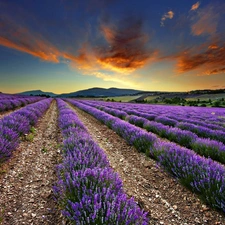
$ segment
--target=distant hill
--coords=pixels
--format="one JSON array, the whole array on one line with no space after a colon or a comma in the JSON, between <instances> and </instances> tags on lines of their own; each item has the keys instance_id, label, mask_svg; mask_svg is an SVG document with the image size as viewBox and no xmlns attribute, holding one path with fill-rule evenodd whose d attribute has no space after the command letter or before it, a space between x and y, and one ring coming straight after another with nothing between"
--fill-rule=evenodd
<instances>
[{"instance_id":1,"label":"distant hill","mask_svg":"<svg viewBox=\"0 0 225 225\"><path fill-rule=\"evenodd\" d=\"M37 95L46 95L51 97L55 97L57 95L51 92L44 92L40 90L32 90L30 91L26 91L21 93L17 93L17 94L22 95L30 95L28 96L32 95L36 96Z\"/></svg>"},{"instance_id":2,"label":"distant hill","mask_svg":"<svg viewBox=\"0 0 225 225\"><path fill-rule=\"evenodd\" d=\"M112 97L128 95L133 95L137 94L141 92L141 93L143 92L139 90L129 89L109 88L109 89L102 88L98 88L96 87L94 88L87 89L85 90L81 90L79 91L66 94L62 94L57 96L58 97L94 97Z\"/></svg>"}]
</instances>

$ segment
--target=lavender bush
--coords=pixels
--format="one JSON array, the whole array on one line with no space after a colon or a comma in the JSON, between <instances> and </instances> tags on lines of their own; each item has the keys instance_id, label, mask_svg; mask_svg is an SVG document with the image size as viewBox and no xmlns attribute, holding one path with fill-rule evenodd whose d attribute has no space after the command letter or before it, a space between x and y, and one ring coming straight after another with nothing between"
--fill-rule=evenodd
<instances>
[{"instance_id":1,"label":"lavender bush","mask_svg":"<svg viewBox=\"0 0 225 225\"><path fill-rule=\"evenodd\" d=\"M0 112L4 112L5 111L10 110L30 104L41 100L42 99L44 98L40 97L27 97L23 98L20 96L21 97L16 96L12 96L9 98L4 98L0 99Z\"/></svg>"},{"instance_id":2,"label":"lavender bush","mask_svg":"<svg viewBox=\"0 0 225 225\"><path fill-rule=\"evenodd\" d=\"M221 142L216 141L209 139L197 138L195 142L191 142L191 148L195 150L198 154L206 156L208 156L213 159L224 164L225 164L225 145Z\"/></svg>"},{"instance_id":3,"label":"lavender bush","mask_svg":"<svg viewBox=\"0 0 225 225\"><path fill-rule=\"evenodd\" d=\"M157 117L156 117L155 121L158 122L163 123L161 124L172 126L176 126L177 122L176 120L168 118L169 117L163 116L159 116Z\"/></svg>"},{"instance_id":4,"label":"lavender bush","mask_svg":"<svg viewBox=\"0 0 225 225\"><path fill-rule=\"evenodd\" d=\"M12 149L14 149L18 146L19 142L19 137L18 133L17 133L10 128L3 126L5 125L0 124L0 163L1 163L6 160L6 159L10 157Z\"/></svg>"},{"instance_id":5,"label":"lavender bush","mask_svg":"<svg viewBox=\"0 0 225 225\"><path fill-rule=\"evenodd\" d=\"M199 194L206 202L214 207L218 208L225 212L225 167L221 165L210 159L205 158L200 156L185 148L182 148L172 143L161 141L157 141L154 146L150 151L151 156L155 158L163 168L179 179L183 184L191 189L195 192Z\"/></svg>"},{"instance_id":6,"label":"lavender bush","mask_svg":"<svg viewBox=\"0 0 225 225\"><path fill-rule=\"evenodd\" d=\"M179 124L178 122L178 127L182 129L189 130L195 133L200 137L208 138L217 140L224 143L225 145L225 132L218 130L212 130L208 128L203 127L192 124L181 122Z\"/></svg>"},{"instance_id":7,"label":"lavender bush","mask_svg":"<svg viewBox=\"0 0 225 225\"><path fill-rule=\"evenodd\" d=\"M52 99L47 99L40 101L27 106L18 110L18 111L14 112L0 120L0 162L2 162L9 158L11 156L12 152L18 145L20 136L27 133L30 130L31 126L35 125L38 119L47 109L50 105Z\"/></svg>"},{"instance_id":8,"label":"lavender bush","mask_svg":"<svg viewBox=\"0 0 225 225\"><path fill-rule=\"evenodd\" d=\"M97 224L101 225L118 224L127 224L148 225L148 219L146 215L137 205L133 198L129 199L124 192L121 179L119 177L110 167L106 156L101 148L92 140L84 126L79 120L76 115L62 100L58 99L59 117L59 125L61 129L64 140L63 143L63 162L57 167L58 177L58 181L53 190L57 200L62 209L63 215L67 217L72 223L85 225L88 224L93 225Z\"/></svg>"}]
</instances>

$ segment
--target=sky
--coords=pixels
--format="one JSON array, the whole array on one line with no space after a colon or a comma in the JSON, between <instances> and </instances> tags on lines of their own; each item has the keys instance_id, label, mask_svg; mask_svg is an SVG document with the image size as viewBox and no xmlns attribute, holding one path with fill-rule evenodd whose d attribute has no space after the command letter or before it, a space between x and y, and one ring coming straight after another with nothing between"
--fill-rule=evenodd
<instances>
[{"instance_id":1,"label":"sky","mask_svg":"<svg viewBox=\"0 0 225 225\"><path fill-rule=\"evenodd\" d=\"M6 93L18 93L23 91L34 90L50 91L58 94L67 93L94 87L111 88L109 87L125 88L149 91L186 91L204 89L216 89L225 88L225 0L219 0L184 1L176 0L159 0L155 1L145 0L43 0L36 1L24 0L0 0L0 91Z\"/></svg>"}]
</instances>

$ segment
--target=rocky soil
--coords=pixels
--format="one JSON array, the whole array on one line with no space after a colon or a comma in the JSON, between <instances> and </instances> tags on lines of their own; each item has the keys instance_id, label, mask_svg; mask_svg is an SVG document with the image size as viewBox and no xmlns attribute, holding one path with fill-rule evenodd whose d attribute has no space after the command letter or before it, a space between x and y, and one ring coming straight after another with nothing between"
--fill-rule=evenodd
<instances>
[{"instance_id":1,"label":"rocky soil","mask_svg":"<svg viewBox=\"0 0 225 225\"><path fill-rule=\"evenodd\" d=\"M28 141L26 140L22 141L18 149L14 153L13 157L0 168L1 173L0 182L0 220L2 225L14 225L25 224L29 225L52 224L63 224L62 218L53 199L52 186L56 180L55 167L60 157L60 152L58 143L59 133L57 125L57 111L56 102L54 101L51 106L45 114L40 120L36 128L36 133L33 140Z\"/></svg>"}]
</instances>

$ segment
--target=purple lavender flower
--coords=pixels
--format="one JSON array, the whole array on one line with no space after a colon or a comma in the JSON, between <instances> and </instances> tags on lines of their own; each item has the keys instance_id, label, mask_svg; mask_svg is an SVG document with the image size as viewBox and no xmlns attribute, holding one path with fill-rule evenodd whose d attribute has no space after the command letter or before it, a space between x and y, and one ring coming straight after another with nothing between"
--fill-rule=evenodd
<instances>
[{"instance_id":1,"label":"purple lavender flower","mask_svg":"<svg viewBox=\"0 0 225 225\"><path fill-rule=\"evenodd\" d=\"M28 132L32 124L33 126L37 121L38 117L40 117L50 105L52 99L46 99L39 102L34 103L18 110L18 111L12 113L0 120L0 138L1 136L0 143L0 161L3 161L7 159L11 156L13 150L15 150L18 145L19 141L19 136Z\"/></svg>"},{"instance_id":2,"label":"purple lavender flower","mask_svg":"<svg viewBox=\"0 0 225 225\"><path fill-rule=\"evenodd\" d=\"M53 188L56 198L63 209L63 215L67 217L71 222L78 224L140 224L147 225L148 221L147 214L141 210L133 199L128 199L122 188L122 182L118 175L109 167L109 163L104 152L91 138L83 124L79 120L75 113L70 109L68 107L66 103L59 99L58 98L59 116L59 124L64 138L63 145L63 161L57 168L58 176L59 178L57 183ZM110 121L110 116L106 116L101 120L107 122L108 118L113 126L114 122L112 115Z\"/></svg>"},{"instance_id":3,"label":"purple lavender flower","mask_svg":"<svg viewBox=\"0 0 225 225\"><path fill-rule=\"evenodd\" d=\"M9 158L11 155L12 150L13 150L18 146L19 140L19 136L16 132L0 123L0 162L2 162Z\"/></svg>"}]
</instances>

